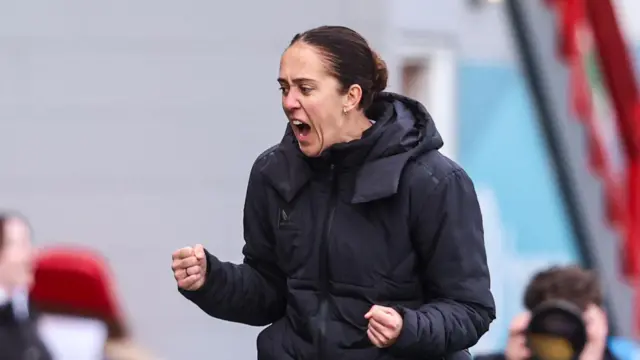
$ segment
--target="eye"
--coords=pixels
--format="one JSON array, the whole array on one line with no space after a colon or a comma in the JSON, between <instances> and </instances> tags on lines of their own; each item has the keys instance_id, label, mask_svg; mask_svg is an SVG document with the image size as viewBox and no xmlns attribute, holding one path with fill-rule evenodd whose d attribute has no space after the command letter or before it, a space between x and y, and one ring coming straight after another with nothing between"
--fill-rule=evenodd
<instances>
[{"instance_id":1,"label":"eye","mask_svg":"<svg viewBox=\"0 0 640 360\"><path fill-rule=\"evenodd\" d=\"M304 86L300 86L301 93L305 95L308 95L312 90L312 88L308 86L302 85Z\"/></svg>"},{"instance_id":2,"label":"eye","mask_svg":"<svg viewBox=\"0 0 640 360\"><path fill-rule=\"evenodd\" d=\"M288 88L284 87L285 86L280 86L279 89L282 94L285 95L288 93Z\"/></svg>"}]
</instances>

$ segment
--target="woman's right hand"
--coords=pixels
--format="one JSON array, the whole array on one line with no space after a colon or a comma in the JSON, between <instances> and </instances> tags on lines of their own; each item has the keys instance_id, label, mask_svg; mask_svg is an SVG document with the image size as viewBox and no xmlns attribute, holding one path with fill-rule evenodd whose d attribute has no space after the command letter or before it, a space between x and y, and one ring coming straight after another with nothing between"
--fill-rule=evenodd
<instances>
[{"instance_id":1,"label":"woman's right hand","mask_svg":"<svg viewBox=\"0 0 640 360\"><path fill-rule=\"evenodd\" d=\"M526 337L525 332L529 324L531 316L530 312L524 312L515 317L510 325L509 336L506 347L505 354L506 360L527 360L532 355L526 344Z\"/></svg>"},{"instance_id":2,"label":"woman's right hand","mask_svg":"<svg viewBox=\"0 0 640 360\"><path fill-rule=\"evenodd\" d=\"M172 256L172 269L179 288L189 291L195 291L201 288L205 281L207 266L207 260L205 254L204 247L199 244L192 247L188 247L182 248L174 252Z\"/></svg>"}]
</instances>

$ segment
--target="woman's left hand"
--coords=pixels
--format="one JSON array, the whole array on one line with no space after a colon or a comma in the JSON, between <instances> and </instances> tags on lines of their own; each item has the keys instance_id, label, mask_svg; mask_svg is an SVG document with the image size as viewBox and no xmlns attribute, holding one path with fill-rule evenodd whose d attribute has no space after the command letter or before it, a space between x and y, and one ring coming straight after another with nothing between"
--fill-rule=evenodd
<instances>
[{"instance_id":1,"label":"woman's left hand","mask_svg":"<svg viewBox=\"0 0 640 360\"><path fill-rule=\"evenodd\" d=\"M365 315L365 317L369 322L367 333L370 340L376 347L383 348L391 346L396 340L402 330L403 322L402 316L395 310L389 307L374 305Z\"/></svg>"}]
</instances>

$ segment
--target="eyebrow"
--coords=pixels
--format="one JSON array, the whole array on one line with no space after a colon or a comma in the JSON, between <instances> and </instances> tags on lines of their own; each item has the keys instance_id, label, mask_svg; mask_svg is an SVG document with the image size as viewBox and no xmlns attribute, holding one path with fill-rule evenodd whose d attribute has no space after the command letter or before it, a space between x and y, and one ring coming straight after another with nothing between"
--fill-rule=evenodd
<instances>
[{"instance_id":1,"label":"eyebrow","mask_svg":"<svg viewBox=\"0 0 640 360\"><path fill-rule=\"evenodd\" d=\"M305 83L315 82L315 80L307 78L296 78L291 81L296 84ZM279 78L277 79L278 83L287 83L287 80L286 80L282 78Z\"/></svg>"}]
</instances>

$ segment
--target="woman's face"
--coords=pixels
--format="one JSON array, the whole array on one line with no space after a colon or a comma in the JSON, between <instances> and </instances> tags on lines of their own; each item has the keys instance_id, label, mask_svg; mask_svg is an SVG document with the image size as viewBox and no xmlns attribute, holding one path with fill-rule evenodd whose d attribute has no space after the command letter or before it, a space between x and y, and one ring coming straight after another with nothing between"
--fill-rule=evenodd
<instances>
[{"instance_id":1,"label":"woman's face","mask_svg":"<svg viewBox=\"0 0 640 360\"><path fill-rule=\"evenodd\" d=\"M337 79L330 75L326 69L323 57L315 48L299 40L282 54L278 81L282 90L282 106L297 139L301 150L306 156L313 157L319 156L323 150L340 141L341 130L344 126L345 118L343 111L348 97L340 93L340 85Z\"/></svg>"},{"instance_id":2,"label":"woman's face","mask_svg":"<svg viewBox=\"0 0 640 360\"><path fill-rule=\"evenodd\" d=\"M0 284L12 288L17 287L30 286L33 280L33 262L34 252L31 241L31 233L27 224L23 221L17 218L9 218L4 223L4 229L0 229L3 233L3 243L0 249Z\"/></svg>"}]
</instances>

